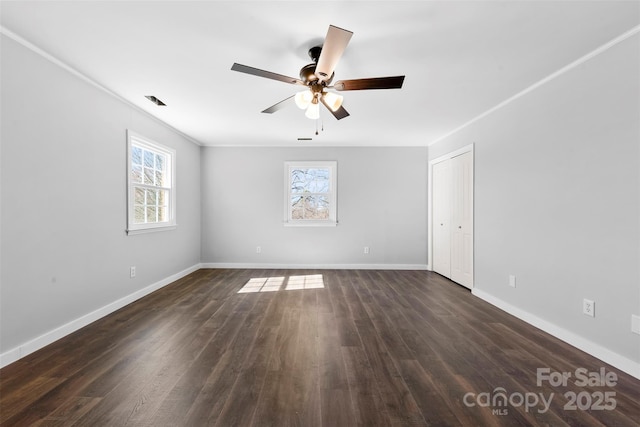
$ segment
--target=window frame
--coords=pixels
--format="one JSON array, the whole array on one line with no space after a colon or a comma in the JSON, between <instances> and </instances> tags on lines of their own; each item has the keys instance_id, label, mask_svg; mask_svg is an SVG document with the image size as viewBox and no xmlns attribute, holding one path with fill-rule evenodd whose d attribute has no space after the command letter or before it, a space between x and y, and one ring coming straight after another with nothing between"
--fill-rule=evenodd
<instances>
[{"instance_id":1,"label":"window frame","mask_svg":"<svg viewBox=\"0 0 640 427\"><path fill-rule=\"evenodd\" d=\"M173 230L177 227L176 216L176 150L154 141L128 129L127 130L127 226L126 233L129 235L152 232ZM167 168L166 175L170 181L168 186L155 188L168 190L168 200L167 210L168 220L163 222L145 223L134 223L135 205L134 207L135 199L134 192L136 186L140 186L140 183L134 183L131 176L132 166L132 149L134 145L143 149L167 156L168 160L166 166ZM153 188L153 187L142 183L142 187Z\"/></svg>"},{"instance_id":2,"label":"window frame","mask_svg":"<svg viewBox=\"0 0 640 427\"><path fill-rule=\"evenodd\" d=\"M337 226L338 222L337 217L337 161L286 161L284 167L284 183L285 187L284 196L284 226L309 226L313 227L320 226ZM291 190L291 183L292 169L301 169L320 168L329 168L329 183L330 191L324 194L329 195L329 218L325 220L293 219L292 214L291 198L293 194Z\"/></svg>"}]
</instances>

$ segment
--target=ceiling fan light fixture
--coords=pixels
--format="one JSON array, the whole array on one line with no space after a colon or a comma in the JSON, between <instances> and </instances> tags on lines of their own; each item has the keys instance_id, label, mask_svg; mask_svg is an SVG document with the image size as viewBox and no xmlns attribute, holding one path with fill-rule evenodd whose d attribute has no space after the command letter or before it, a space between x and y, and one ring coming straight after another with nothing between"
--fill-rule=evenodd
<instances>
[{"instance_id":1,"label":"ceiling fan light fixture","mask_svg":"<svg viewBox=\"0 0 640 427\"><path fill-rule=\"evenodd\" d=\"M325 92L323 95L323 99L327 107L328 107L334 112L338 110L342 105L343 101L343 96L332 92Z\"/></svg>"},{"instance_id":2,"label":"ceiling fan light fixture","mask_svg":"<svg viewBox=\"0 0 640 427\"><path fill-rule=\"evenodd\" d=\"M335 68L343 54L354 32L330 25L322 44L309 49L309 54L313 62L302 67L299 79L260 69L236 63L232 65L231 70L300 86L306 86L307 90L296 93L266 109L261 112L270 114L294 102L301 109L306 110L305 115L312 119L318 119L320 115L319 110L319 104L323 103L336 120L340 120L351 115L342 107L343 96L333 92L325 92L325 88L337 91L347 91L381 89L401 89L405 76L396 76L363 78L337 81L335 85L331 86L335 73Z\"/></svg>"},{"instance_id":3,"label":"ceiling fan light fixture","mask_svg":"<svg viewBox=\"0 0 640 427\"><path fill-rule=\"evenodd\" d=\"M310 90L307 90L296 93L294 99L297 106L301 109L306 109L310 106L309 105L313 99L313 94Z\"/></svg>"},{"instance_id":4,"label":"ceiling fan light fixture","mask_svg":"<svg viewBox=\"0 0 640 427\"><path fill-rule=\"evenodd\" d=\"M306 117L310 119L315 120L319 118L319 104L315 98L313 99L317 102L311 102L306 110L305 115Z\"/></svg>"}]
</instances>

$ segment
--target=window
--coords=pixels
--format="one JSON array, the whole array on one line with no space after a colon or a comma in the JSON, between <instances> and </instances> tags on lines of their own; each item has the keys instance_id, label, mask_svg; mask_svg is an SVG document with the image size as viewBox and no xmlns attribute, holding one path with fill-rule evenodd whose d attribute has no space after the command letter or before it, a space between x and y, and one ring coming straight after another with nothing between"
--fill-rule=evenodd
<instances>
[{"instance_id":1,"label":"window","mask_svg":"<svg viewBox=\"0 0 640 427\"><path fill-rule=\"evenodd\" d=\"M333 160L324 162L285 162L285 183L286 187L285 210L285 225L337 225L336 209L337 165Z\"/></svg>"},{"instance_id":2,"label":"window","mask_svg":"<svg viewBox=\"0 0 640 427\"><path fill-rule=\"evenodd\" d=\"M127 231L129 235L143 232L165 230L175 228L175 151L138 135L131 131L127 131L128 185L128 222Z\"/></svg>"}]
</instances>

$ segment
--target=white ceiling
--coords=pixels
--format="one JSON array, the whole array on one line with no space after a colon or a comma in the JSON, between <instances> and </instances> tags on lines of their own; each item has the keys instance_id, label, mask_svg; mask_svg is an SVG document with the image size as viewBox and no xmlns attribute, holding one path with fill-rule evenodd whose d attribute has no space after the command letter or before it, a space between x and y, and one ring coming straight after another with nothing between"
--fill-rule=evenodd
<instances>
[{"instance_id":1,"label":"white ceiling","mask_svg":"<svg viewBox=\"0 0 640 427\"><path fill-rule=\"evenodd\" d=\"M640 22L640 1L632 1L262 1L232 1L90 1L2 1L0 12L2 26L203 145L300 145L401 146L426 145L634 27ZM352 115L338 122L325 110L323 116L324 131L315 136L315 122L304 117L304 112L294 107L270 115L259 112L298 91L299 87L229 70L234 62L298 78L299 69L310 61L306 51L323 40L329 23L355 32L337 68L335 80L406 74L403 89L343 92L344 106ZM168 105L158 108L143 97L154 94ZM297 137L313 137L313 141L300 143Z\"/></svg>"}]
</instances>

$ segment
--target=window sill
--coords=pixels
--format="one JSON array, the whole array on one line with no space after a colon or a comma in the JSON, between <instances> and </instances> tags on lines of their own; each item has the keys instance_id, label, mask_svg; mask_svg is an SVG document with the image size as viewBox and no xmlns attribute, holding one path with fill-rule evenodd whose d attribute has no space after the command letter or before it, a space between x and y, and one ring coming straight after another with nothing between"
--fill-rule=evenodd
<instances>
[{"instance_id":1,"label":"window sill","mask_svg":"<svg viewBox=\"0 0 640 427\"><path fill-rule=\"evenodd\" d=\"M169 225L165 226L158 226L142 228L138 228L134 229L126 230L127 235L133 235L150 233L174 230L177 228L177 225Z\"/></svg>"},{"instance_id":2,"label":"window sill","mask_svg":"<svg viewBox=\"0 0 640 427\"><path fill-rule=\"evenodd\" d=\"M338 225L337 221L285 221L283 226L290 227L334 227Z\"/></svg>"}]
</instances>

